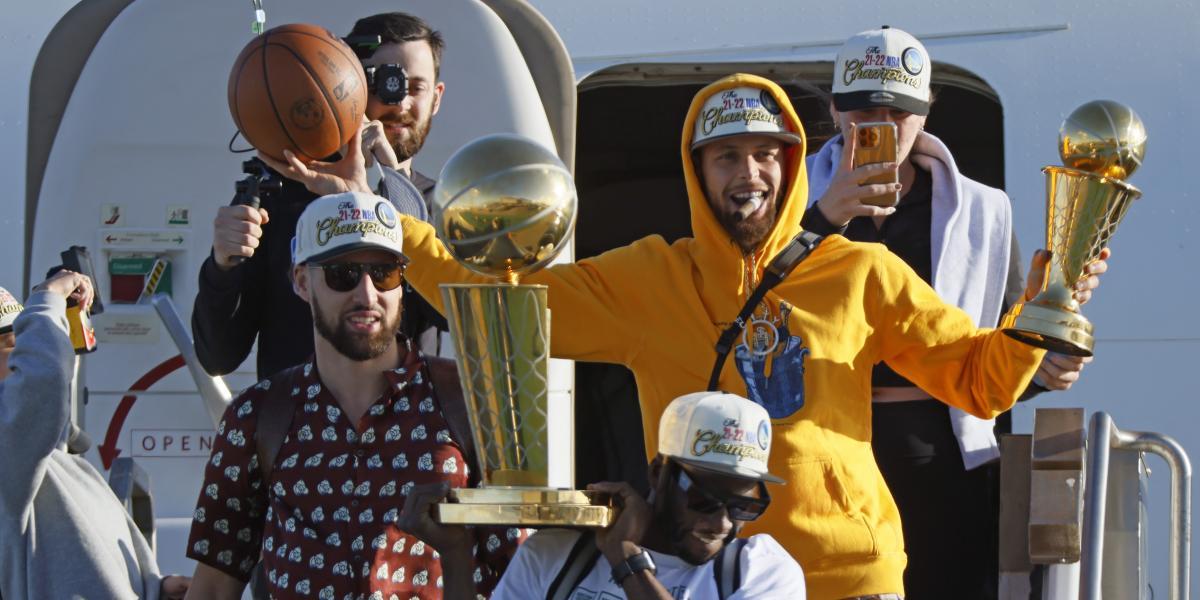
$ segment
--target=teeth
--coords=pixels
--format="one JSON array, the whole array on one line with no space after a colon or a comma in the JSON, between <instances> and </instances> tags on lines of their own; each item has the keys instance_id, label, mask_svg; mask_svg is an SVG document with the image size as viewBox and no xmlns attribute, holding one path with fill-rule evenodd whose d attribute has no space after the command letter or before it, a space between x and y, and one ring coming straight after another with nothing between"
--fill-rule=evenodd
<instances>
[{"instance_id":1,"label":"teeth","mask_svg":"<svg viewBox=\"0 0 1200 600\"><path fill-rule=\"evenodd\" d=\"M747 201L752 199L756 199L760 200L764 197L764 192L760 191L753 191L749 192L745 192L734 194L732 198L739 200Z\"/></svg>"}]
</instances>

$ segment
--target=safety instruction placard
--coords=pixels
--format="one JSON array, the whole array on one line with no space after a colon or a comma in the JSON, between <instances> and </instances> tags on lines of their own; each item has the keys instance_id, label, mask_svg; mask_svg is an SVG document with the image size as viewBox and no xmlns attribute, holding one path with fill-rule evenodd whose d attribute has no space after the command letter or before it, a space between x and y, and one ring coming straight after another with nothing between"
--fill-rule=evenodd
<instances>
[{"instance_id":1,"label":"safety instruction placard","mask_svg":"<svg viewBox=\"0 0 1200 600\"><path fill-rule=\"evenodd\" d=\"M106 312L92 317L98 340L102 343L134 343L149 344L158 342L161 334L161 322L156 313L140 314L118 314L113 311Z\"/></svg>"}]
</instances>

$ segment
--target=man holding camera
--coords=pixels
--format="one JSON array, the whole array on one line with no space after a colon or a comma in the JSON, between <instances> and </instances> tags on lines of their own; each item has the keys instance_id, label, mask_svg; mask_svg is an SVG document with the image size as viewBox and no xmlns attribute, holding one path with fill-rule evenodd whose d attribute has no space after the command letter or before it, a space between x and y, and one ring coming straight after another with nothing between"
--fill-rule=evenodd
<instances>
[{"instance_id":1,"label":"man holding camera","mask_svg":"<svg viewBox=\"0 0 1200 600\"><path fill-rule=\"evenodd\" d=\"M307 305L293 294L288 279L291 240L299 214L316 197L294 181L283 180L281 193L261 197L261 208L238 205L221 207L214 222L212 256L202 264L192 320L197 356L209 374L226 374L240 366L258 338L257 373L260 379L302 361L314 351L308 329L311 319ZM368 163L378 162L383 174L379 191L402 212L426 219L429 213L423 197L431 192L435 181L412 170L412 157L421 149L440 104L445 85L438 79L444 42L440 34L418 18L404 13L384 13L359 20L347 38L360 58L372 84L360 140ZM437 354L438 330L446 330L445 321L415 292L406 290L404 333L430 354Z\"/></svg>"}]
</instances>

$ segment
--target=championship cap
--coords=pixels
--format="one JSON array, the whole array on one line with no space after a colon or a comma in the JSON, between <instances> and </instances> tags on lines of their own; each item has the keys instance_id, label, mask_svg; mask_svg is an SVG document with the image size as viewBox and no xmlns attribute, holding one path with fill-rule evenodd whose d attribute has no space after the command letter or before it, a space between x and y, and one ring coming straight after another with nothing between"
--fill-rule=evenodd
<instances>
[{"instance_id":1,"label":"championship cap","mask_svg":"<svg viewBox=\"0 0 1200 600\"><path fill-rule=\"evenodd\" d=\"M861 32L848 39L839 50L835 63L832 92L835 108L842 112L878 107L889 107L920 115L927 115L930 107L930 61L926 49L915 37L902 30L884 26L880 29Z\"/></svg>"},{"instance_id":2,"label":"championship cap","mask_svg":"<svg viewBox=\"0 0 1200 600\"><path fill-rule=\"evenodd\" d=\"M291 244L293 265L322 262L352 251L376 248L391 252L407 263L408 259L402 252L402 229L395 210L389 200L376 196L355 191L338 194L323 196L310 203L299 217Z\"/></svg>"},{"instance_id":3,"label":"championship cap","mask_svg":"<svg viewBox=\"0 0 1200 600\"><path fill-rule=\"evenodd\" d=\"M685 395L675 399L666 408L659 425L659 453L690 467L723 475L746 478L774 483L784 483L784 480L769 473L766 466L771 444L771 424L769 415L763 407L749 400L736 395L720 392L699 392Z\"/></svg>"},{"instance_id":4,"label":"championship cap","mask_svg":"<svg viewBox=\"0 0 1200 600\"><path fill-rule=\"evenodd\" d=\"M13 323L23 308L19 301L6 290L0 287L0 334L9 333L13 328Z\"/></svg>"},{"instance_id":5,"label":"championship cap","mask_svg":"<svg viewBox=\"0 0 1200 600\"><path fill-rule=\"evenodd\" d=\"M795 144L801 142L801 137L787 129L782 110L769 89L755 87L738 87L714 92L704 103L696 119L691 149L694 150L714 140L736 135L749 134L764 135L778 139L786 144Z\"/></svg>"}]
</instances>

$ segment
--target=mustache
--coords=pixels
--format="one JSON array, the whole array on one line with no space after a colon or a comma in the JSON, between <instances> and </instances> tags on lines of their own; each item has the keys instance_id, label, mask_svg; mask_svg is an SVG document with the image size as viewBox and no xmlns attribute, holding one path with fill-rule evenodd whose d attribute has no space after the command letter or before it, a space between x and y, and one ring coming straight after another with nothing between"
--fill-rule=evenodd
<instances>
[{"instance_id":1,"label":"mustache","mask_svg":"<svg viewBox=\"0 0 1200 600\"><path fill-rule=\"evenodd\" d=\"M409 114L396 112L398 113L389 113L379 116L377 120L381 122L384 126L395 124L405 126L412 126L415 122L415 118Z\"/></svg>"}]
</instances>

